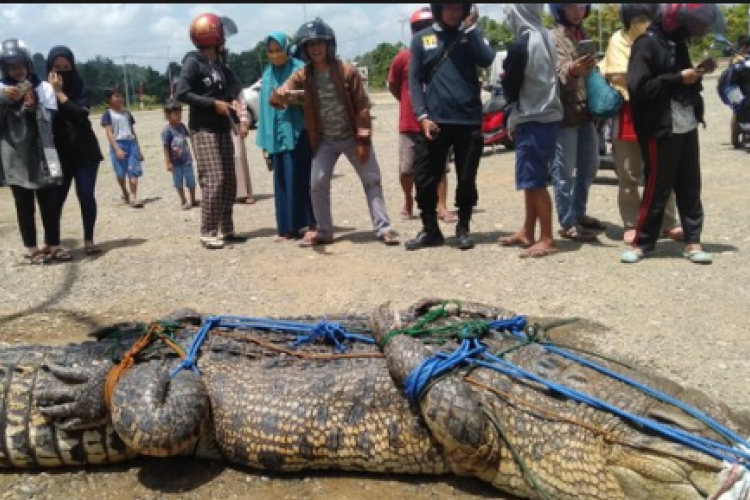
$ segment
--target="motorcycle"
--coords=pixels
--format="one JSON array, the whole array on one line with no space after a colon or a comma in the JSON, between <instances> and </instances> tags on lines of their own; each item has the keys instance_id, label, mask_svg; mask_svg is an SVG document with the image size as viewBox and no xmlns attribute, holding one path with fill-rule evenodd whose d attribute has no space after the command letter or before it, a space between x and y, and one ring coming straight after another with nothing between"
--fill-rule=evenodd
<instances>
[{"instance_id":1,"label":"motorcycle","mask_svg":"<svg viewBox=\"0 0 750 500\"><path fill-rule=\"evenodd\" d=\"M484 89L490 93L490 97L483 103L482 110L482 132L485 147L491 147L493 154L499 144L510 150L514 150L514 142L511 138L508 132L507 122L508 118L508 104L500 85L487 84Z\"/></svg>"},{"instance_id":2,"label":"motorcycle","mask_svg":"<svg viewBox=\"0 0 750 500\"><path fill-rule=\"evenodd\" d=\"M731 108L733 112L730 126L731 142L734 148L738 149L750 142L750 57L740 53L724 36L717 35L712 47L722 46L725 53L733 57L742 56L741 60L731 63L728 68L723 71L718 80L717 91L722 101Z\"/></svg>"}]
</instances>

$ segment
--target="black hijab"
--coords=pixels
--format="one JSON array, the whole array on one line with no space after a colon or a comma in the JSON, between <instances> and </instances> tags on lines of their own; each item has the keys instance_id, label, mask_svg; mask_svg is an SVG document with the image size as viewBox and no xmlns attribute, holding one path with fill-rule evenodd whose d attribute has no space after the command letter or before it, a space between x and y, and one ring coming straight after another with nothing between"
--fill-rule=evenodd
<instances>
[{"instance_id":1,"label":"black hijab","mask_svg":"<svg viewBox=\"0 0 750 500\"><path fill-rule=\"evenodd\" d=\"M71 70L59 73L63 80L63 91L69 99L78 102L86 96L84 83L76 69L75 58L71 50L65 46L54 46L50 51L46 60L46 67L48 75L53 70L54 62L57 58L61 56L65 58L70 62Z\"/></svg>"}]
</instances>

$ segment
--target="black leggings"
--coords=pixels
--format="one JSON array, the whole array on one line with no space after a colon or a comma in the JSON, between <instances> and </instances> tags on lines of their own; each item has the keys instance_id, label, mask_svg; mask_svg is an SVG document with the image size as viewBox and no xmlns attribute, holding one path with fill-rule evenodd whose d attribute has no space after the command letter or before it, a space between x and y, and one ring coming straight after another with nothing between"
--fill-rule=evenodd
<instances>
[{"instance_id":1,"label":"black leggings","mask_svg":"<svg viewBox=\"0 0 750 500\"><path fill-rule=\"evenodd\" d=\"M15 202L18 223L24 246L28 248L37 247L37 239L35 217L35 197L39 206L44 232L44 243L49 246L60 246L60 212L58 206L58 194L55 186L36 190L10 185Z\"/></svg>"}]
</instances>

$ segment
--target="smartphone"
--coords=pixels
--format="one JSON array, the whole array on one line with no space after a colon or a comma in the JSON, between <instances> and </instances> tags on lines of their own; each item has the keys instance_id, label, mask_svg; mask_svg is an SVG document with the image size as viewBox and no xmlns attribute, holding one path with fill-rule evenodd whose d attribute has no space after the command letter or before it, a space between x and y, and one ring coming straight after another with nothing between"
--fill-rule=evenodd
<instances>
[{"instance_id":1,"label":"smartphone","mask_svg":"<svg viewBox=\"0 0 750 500\"><path fill-rule=\"evenodd\" d=\"M578 42L576 51L579 58L580 57L590 55L594 55L596 52L596 48L595 44L593 40L582 40Z\"/></svg>"},{"instance_id":2,"label":"smartphone","mask_svg":"<svg viewBox=\"0 0 750 500\"><path fill-rule=\"evenodd\" d=\"M32 83L27 80L23 80L25 81L20 82L17 84L17 88L22 92L20 93L25 93L29 91L33 86Z\"/></svg>"},{"instance_id":3,"label":"smartphone","mask_svg":"<svg viewBox=\"0 0 750 500\"><path fill-rule=\"evenodd\" d=\"M713 72L717 69L717 64L714 58L710 57L700 62L695 68L699 70L703 73L708 74Z\"/></svg>"}]
</instances>

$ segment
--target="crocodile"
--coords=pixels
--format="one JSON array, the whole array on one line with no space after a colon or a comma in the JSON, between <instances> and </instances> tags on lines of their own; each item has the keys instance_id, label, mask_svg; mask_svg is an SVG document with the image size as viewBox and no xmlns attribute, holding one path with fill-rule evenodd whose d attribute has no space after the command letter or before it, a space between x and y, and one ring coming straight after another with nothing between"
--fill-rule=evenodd
<instances>
[{"instance_id":1,"label":"crocodile","mask_svg":"<svg viewBox=\"0 0 750 500\"><path fill-rule=\"evenodd\" d=\"M539 498L608 500L653 498L706 499L725 483L722 461L645 431L614 415L572 401L548 389L481 367L461 367L429 383L416 401L403 394L409 374L436 353L456 350L459 340L449 339L441 346L392 332L411 328L441 306L448 313L435 324L452 325L468 320L488 320L512 316L507 310L471 303L445 307L443 300L424 300L401 312L384 305L365 318L338 318L354 330L370 329L372 339L385 346L351 343L349 355L338 355L331 347L313 343L291 350L286 346L297 337L291 333L218 329L208 337L199 352L200 377L186 369L169 378L181 361L171 352L161 348L143 357L118 381L109 409L103 399L105 376L136 337L109 339L63 347L24 346L0 350L0 467L46 467L108 463L127 460L140 454L162 456L187 454L275 472L328 469L383 473L473 476L520 498ZM556 380L626 408L629 412L653 418L716 440L721 437L685 412L550 352L540 343L523 344L503 331L489 330L480 339L492 352L507 351L504 358L547 379ZM748 425L724 404L667 380L590 354L581 355L687 402L737 433ZM185 347L196 337L199 315L177 332L175 340ZM597 331L602 326L581 321L554 331Z\"/></svg>"}]
</instances>

